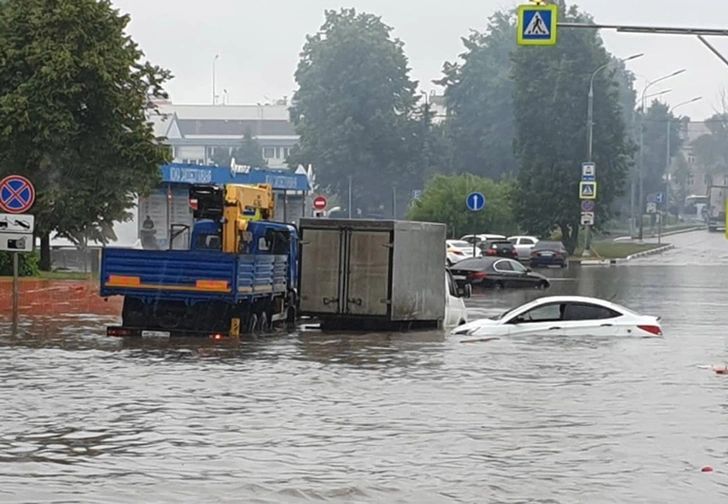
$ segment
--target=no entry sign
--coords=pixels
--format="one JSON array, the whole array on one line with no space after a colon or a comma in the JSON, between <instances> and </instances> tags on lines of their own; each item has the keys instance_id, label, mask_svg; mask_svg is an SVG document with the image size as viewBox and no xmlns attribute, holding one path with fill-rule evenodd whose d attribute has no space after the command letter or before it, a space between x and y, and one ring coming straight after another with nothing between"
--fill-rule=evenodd
<instances>
[{"instance_id":1,"label":"no entry sign","mask_svg":"<svg viewBox=\"0 0 728 504\"><path fill-rule=\"evenodd\" d=\"M327 206L327 199L323 196L318 196L314 198L313 203L313 208L320 211L325 209Z\"/></svg>"}]
</instances>

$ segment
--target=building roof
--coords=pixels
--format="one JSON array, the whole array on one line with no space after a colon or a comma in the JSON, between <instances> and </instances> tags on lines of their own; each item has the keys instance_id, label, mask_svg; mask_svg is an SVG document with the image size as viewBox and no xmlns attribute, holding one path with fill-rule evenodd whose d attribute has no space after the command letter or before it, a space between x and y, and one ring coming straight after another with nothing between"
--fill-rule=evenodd
<instances>
[{"instance_id":1,"label":"building roof","mask_svg":"<svg viewBox=\"0 0 728 504\"><path fill-rule=\"evenodd\" d=\"M289 111L289 105L174 105L173 108L180 120L221 121L289 121L290 116Z\"/></svg>"},{"instance_id":2,"label":"building roof","mask_svg":"<svg viewBox=\"0 0 728 504\"><path fill-rule=\"evenodd\" d=\"M253 137L270 136L296 136L293 126L288 120L264 119L243 120L237 119L185 119L178 113L177 123L182 137L195 136L222 137L229 136L237 136L242 137L248 130Z\"/></svg>"}]
</instances>

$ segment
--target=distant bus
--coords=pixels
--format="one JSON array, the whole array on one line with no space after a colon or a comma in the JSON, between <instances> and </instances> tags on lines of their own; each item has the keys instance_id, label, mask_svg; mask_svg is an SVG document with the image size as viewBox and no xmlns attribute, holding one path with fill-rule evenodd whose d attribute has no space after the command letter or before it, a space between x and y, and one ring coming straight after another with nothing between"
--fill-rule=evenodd
<instances>
[{"instance_id":1,"label":"distant bus","mask_svg":"<svg viewBox=\"0 0 728 504\"><path fill-rule=\"evenodd\" d=\"M709 201L709 195L690 195L685 198L684 207L684 214L702 216L706 212Z\"/></svg>"}]
</instances>

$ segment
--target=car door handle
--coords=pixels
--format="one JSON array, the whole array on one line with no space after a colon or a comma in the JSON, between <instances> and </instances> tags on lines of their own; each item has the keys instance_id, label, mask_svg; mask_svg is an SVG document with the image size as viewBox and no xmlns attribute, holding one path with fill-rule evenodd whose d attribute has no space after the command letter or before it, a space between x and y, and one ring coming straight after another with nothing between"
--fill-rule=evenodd
<instances>
[{"instance_id":1,"label":"car door handle","mask_svg":"<svg viewBox=\"0 0 728 504\"><path fill-rule=\"evenodd\" d=\"M613 327L613 324L612 324L606 323L608 324L602 324L601 327Z\"/></svg>"},{"instance_id":2,"label":"car door handle","mask_svg":"<svg viewBox=\"0 0 728 504\"><path fill-rule=\"evenodd\" d=\"M553 327L549 328L549 330L559 330L562 328L560 327Z\"/></svg>"}]
</instances>

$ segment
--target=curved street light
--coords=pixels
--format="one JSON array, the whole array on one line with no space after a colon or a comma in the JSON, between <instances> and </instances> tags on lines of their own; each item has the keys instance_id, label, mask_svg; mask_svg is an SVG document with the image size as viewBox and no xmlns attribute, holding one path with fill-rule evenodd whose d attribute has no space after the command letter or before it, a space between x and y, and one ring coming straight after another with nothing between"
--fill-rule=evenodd
<instances>
[{"instance_id":1,"label":"curved street light","mask_svg":"<svg viewBox=\"0 0 728 504\"><path fill-rule=\"evenodd\" d=\"M671 153L671 128L672 122L668 116L667 125L666 148L666 160L665 179L666 191L665 198L666 212L669 216L669 204L671 184L671 177L670 170L672 158ZM668 114L673 113L677 108L702 100L702 95L680 103L668 109Z\"/></svg>"},{"instance_id":2,"label":"curved street light","mask_svg":"<svg viewBox=\"0 0 728 504\"><path fill-rule=\"evenodd\" d=\"M589 83L588 100L587 123L587 162L591 162L593 155L593 127L594 83L596 76L613 62L609 61L596 69L592 74ZM584 246L583 256L590 257L589 244L589 226L585 226L585 248ZM640 53L618 60L622 62L630 61L644 56L644 53Z\"/></svg>"},{"instance_id":3,"label":"curved street light","mask_svg":"<svg viewBox=\"0 0 728 504\"><path fill-rule=\"evenodd\" d=\"M642 93L641 104L641 109L642 113L641 117L639 151L640 155L639 170L639 214L640 218L639 225L639 234L638 238L640 243L643 243L644 231L644 221L643 216L645 207L644 198L644 116L646 113L645 98L647 90L654 85L658 83L686 72L686 69L681 69L647 83Z\"/></svg>"},{"instance_id":4,"label":"curved street light","mask_svg":"<svg viewBox=\"0 0 728 504\"><path fill-rule=\"evenodd\" d=\"M588 133L587 144L587 161L592 162L593 140L593 110L594 88L594 80L598 74L609 66L613 62L606 63L595 70L592 74L590 80L588 95L588 108L587 129ZM644 53L640 53L618 60L622 62L630 61L644 56Z\"/></svg>"}]
</instances>

